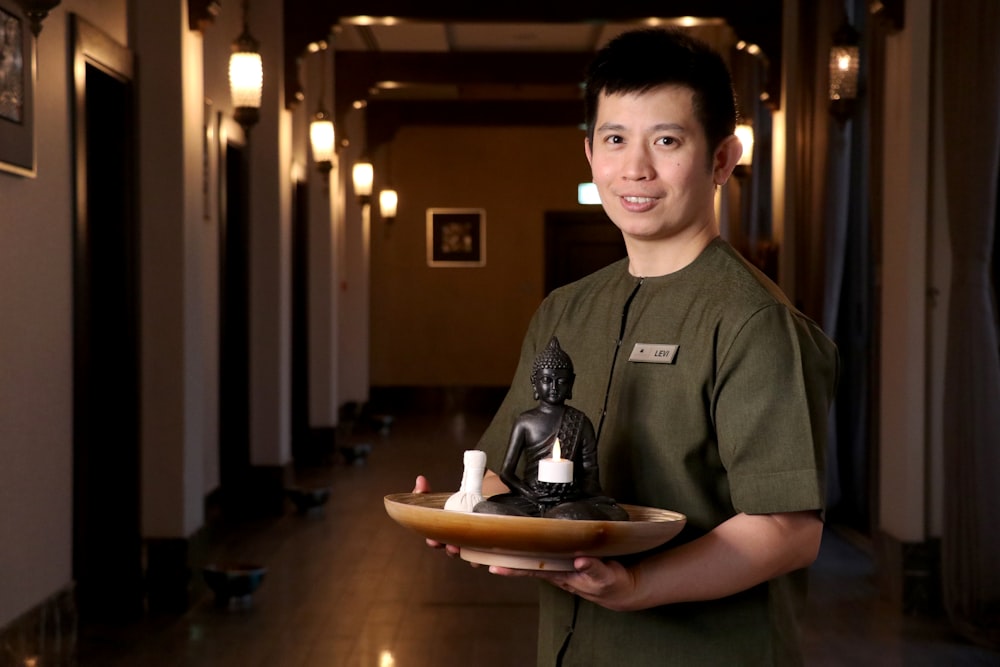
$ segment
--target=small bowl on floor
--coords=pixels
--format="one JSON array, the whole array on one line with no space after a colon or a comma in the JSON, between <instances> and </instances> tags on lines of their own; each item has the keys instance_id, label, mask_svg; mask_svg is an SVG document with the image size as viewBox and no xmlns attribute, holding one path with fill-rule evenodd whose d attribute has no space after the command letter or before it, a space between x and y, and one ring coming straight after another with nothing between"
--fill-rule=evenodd
<instances>
[{"instance_id":1,"label":"small bowl on floor","mask_svg":"<svg viewBox=\"0 0 1000 667\"><path fill-rule=\"evenodd\" d=\"M205 582L214 593L216 606L229 609L246 608L252 605L253 594L260 586L267 572L266 567L257 564L239 563L208 564L203 568L202 573Z\"/></svg>"},{"instance_id":2,"label":"small bowl on floor","mask_svg":"<svg viewBox=\"0 0 1000 667\"><path fill-rule=\"evenodd\" d=\"M329 499L332 489L330 486L323 486L310 488L302 487L291 487L285 489L286 496L290 499L295 506L299 514L305 514L318 509L325 505Z\"/></svg>"}]
</instances>

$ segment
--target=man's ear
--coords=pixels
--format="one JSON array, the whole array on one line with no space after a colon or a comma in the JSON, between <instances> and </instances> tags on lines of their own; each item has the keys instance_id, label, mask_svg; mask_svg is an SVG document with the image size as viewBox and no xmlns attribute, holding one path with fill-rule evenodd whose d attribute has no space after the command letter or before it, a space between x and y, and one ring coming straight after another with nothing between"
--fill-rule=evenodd
<instances>
[{"instance_id":1,"label":"man's ear","mask_svg":"<svg viewBox=\"0 0 1000 667\"><path fill-rule=\"evenodd\" d=\"M716 185L723 185L727 182L743 153L743 148L741 143L735 135L731 135L720 143L713 156L713 179Z\"/></svg>"},{"instance_id":2,"label":"man's ear","mask_svg":"<svg viewBox=\"0 0 1000 667\"><path fill-rule=\"evenodd\" d=\"M588 161L588 164L592 164L592 150L591 143L589 137L584 136L584 140L585 154Z\"/></svg>"}]
</instances>

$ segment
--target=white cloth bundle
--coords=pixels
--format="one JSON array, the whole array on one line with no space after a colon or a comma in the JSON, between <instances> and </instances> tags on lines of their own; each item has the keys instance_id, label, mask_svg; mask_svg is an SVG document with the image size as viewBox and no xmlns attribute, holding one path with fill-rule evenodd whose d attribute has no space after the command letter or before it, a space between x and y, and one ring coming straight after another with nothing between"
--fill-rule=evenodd
<instances>
[{"instance_id":1,"label":"white cloth bundle","mask_svg":"<svg viewBox=\"0 0 1000 667\"><path fill-rule=\"evenodd\" d=\"M486 453L480 450L466 450L463 457L464 469L460 490L448 498L444 506L445 510L471 512L476 504L483 500L482 487L486 464Z\"/></svg>"}]
</instances>

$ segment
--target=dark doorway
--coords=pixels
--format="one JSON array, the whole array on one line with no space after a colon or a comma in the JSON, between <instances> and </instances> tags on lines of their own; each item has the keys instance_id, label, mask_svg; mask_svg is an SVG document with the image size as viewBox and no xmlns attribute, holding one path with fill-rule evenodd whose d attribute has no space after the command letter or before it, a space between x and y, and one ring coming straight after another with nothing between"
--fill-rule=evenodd
<instances>
[{"instance_id":1,"label":"dark doorway","mask_svg":"<svg viewBox=\"0 0 1000 667\"><path fill-rule=\"evenodd\" d=\"M995 205L995 221L993 233L993 246L991 260L992 273L994 290L994 307L996 311L998 304L998 295L1000 295L1000 171L998 171L997 178L997 199Z\"/></svg>"},{"instance_id":2,"label":"dark doorway","mask_svg":"<svg viewBox=\"0 0 1000 667\"><path fill-rule=\"evenodd\" d=\"M546 295L557 287L571 282L625 257L627 253L621 233L600 208L593 211L567 212L548 212L545 216L545 289Z\"/></svg>"},{"instance_id":3,"label":"dark doorway","mask_svg":"<svg viewBox=\"0 0 1000 667\"><path fill-rule=\"evenodd\" d=\"M249 316L249 174L246 146L232 138L233 133L222 131L223 117L219 114L219 137L227 137L221 145L219 170L220 182L219 241L220 289L219 410L219 443L221 499L224 510L234 513L239 511L250 471Z\"/></svg>"},{"instance_id":4,"label":"dark doorway","mask_svg":"<svg viewBox=\"0 0 1000 667\"><path fill-rule=\"evenodd\" d=\"M74 133L75 187L74 273L73 572L79 609L83 620L125 619L140 616L143 606L141 528L140 523L139 408L136 187L134 177L134 126L133 53L78 17L71 14L74 45Z\"/></svg>"}]
</instances>

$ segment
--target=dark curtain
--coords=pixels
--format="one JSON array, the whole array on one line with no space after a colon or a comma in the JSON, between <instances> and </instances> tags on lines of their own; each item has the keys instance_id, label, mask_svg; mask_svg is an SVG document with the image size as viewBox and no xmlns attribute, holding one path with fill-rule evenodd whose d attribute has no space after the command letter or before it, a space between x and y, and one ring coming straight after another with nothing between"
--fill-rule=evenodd
<instances>
[{"instance_id":1,"label":"dark curtain","mask_svg":"<svg viewBox=\"0 0 1000 667\"><path fill-rule=\"evenodd\" d=\"M966 0L961 3L938 2L935 41L941 86L946 202L952 253L944 406L945 524L942 539L942 568L944 603L954 626L971 640L991 646L1000 646L1000 534L996 523L1000 513L1000 372L996 304L990 266L995 230L998 161L1000 157L1000 48L996 45L1000 29L1000 4L994 0Z\"/></svg>"},{"instance_id":2,"label":"dark curtain","mask_svg":"<svg viewBox=\"0 0 1000 667\"><path fill-rule=\"evenodd\" d=\"M829 118L824 182L823 221L826 257L822 323L824 329L837 343L841 360L840 382L830 417L827 462L827 489L828 517L865 533L870 529L868 406L869 363L871 332L869 317L871 285L870 223L868 213L868 116L866 100L862 97L852 115L838 120ZM842 11L850 23L862 34L866 31L866 6L862 0L845 0ZM863 64L860 88L866 88L865 70L867 66ZM867 59L867 48L862 44L861 56L864 63Z\"/></svg>"}]
</instances>

